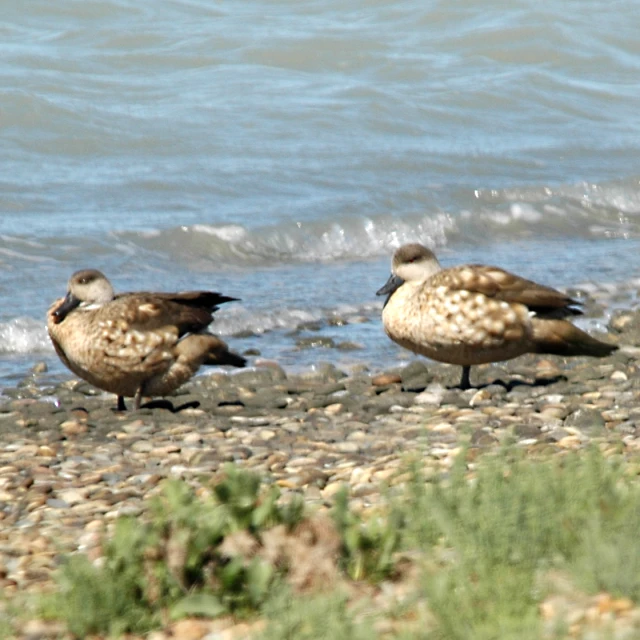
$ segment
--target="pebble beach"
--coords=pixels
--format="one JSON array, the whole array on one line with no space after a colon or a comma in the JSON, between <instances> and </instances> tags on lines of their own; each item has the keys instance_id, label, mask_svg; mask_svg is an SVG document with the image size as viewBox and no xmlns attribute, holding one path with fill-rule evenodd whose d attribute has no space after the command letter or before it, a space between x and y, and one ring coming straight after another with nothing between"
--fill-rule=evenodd
<instances>
[{"instance_id":1,"label":"pebble beach","mask_svg":"<svg viewBox=\"0 0 640 640\"><path fill-rule=\"evenodd\" d=\"M250 369L199 376L168 398L147 403L140 411L115 412L115 398L75 378L49 386L46 367L38 364L16 388L5 389L0 414L0 586L6 595L45 592L52 584L52 574L66 555L80 550L95 558L100 554L101 537L118 516L143 514L146 502L164 478L177 476L197 485L221 472L225 463L234 462L275 482L284 493L300 492L307 503L321 509L330 505L334 494L346 483L355 508L370 509L380 503L382 487L402 482L401 470L409 452L419 452L427 475L446 473L464 446L475 456L510 443L533 455L553 455L597 443L603 452L622 452L640 466L640 378L637 371L640 352L640 314L633 310L618 310L609 321L607 339L620 345L620 350L604 359L526 356L504 363L473 367L472 379L479 387L463 392L456 388L460 368L417 359L404 366L382 371L361 364L346 372L331 364L320 364L311 371L291 373L272 361L256 359Z\"/></svg>"}]
</instances>

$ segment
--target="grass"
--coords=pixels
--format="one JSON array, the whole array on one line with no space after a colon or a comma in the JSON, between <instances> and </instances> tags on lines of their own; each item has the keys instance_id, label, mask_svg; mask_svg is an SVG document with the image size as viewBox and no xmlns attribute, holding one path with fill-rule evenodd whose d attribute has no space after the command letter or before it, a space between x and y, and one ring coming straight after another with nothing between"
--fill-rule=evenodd
<instances>
[{"instance_id":1,"label":"grass","mask_svg":"<svg viewBox=\"0 0 640 640\"><path fill-rule=\"evenodd\" d=\"M268 603L263 612L267 620L267 626L262 636L262 640L374 640L377 636L368 619L358 619L348 607L347 595L340 593L315 595L303 597L297 597L285 589L274 596Z\"/></svg>"},{"instance_id":2,"label":"grass","mask_svg":"<svg viewBox=\"0 0 640 640\"><path fill-rule=\"evenodd\" d=\"M582 455L557 457L545 462L525 460L519 455L507 454L483 460L473 481L468 481L462 459L453 471L449 482L426 487L415 475L413 497L408 504L424 516L414 521L406 543L421 548L430 560L423 581L424 594L436 619L440 637L449 639L536 638L540 635L538 609L542 594L538 588L540 573L552 567L571 567L587 555L594 557L605 533L624 521L640 502L640 493L624 482L620 469L593 450ZM637 544L628 544L617 551L639 557ZM603 562L598 568L599 577L606 566Z\"/></svg>"},{"instance_id":3,"label":"grass","mask_svg":"<svg viewBox=\"0 0 640 640\"><path fill-rule=\"evenodd\" d=\"M104 548L104 561L98 566L80 554L69 558L59 574L57 594L42 605L45 615L64 620L73 636L141 634L184 616L214 617L224 615L265 618L264 639L307 638L426 638L438 640L533 640L543 636L540 605L551 589L545 575L560 571L577 592L606 593L640 602L640 547L636 541L640 523L640 489L636 478L626 474L622 458L606 458L596 449L539 460L526 459L515 447L496 455L484 455L470 472L463 453L447 478L426 482L418 460L411 465L408 484L387 494L387 508L367 516L351 510L346 491L336 497L331 522L304 512L300 500L282 505L276 487L263 487L258 477L228 466L225 479L198 497L186 483L169 481L150 507L148 520L122 518ZM415 570L407 585L408 596L400 607L366 606L376 584L402 582L408 557ZM547 626L544 637L565 637L561 619L556 636Z\"/></svg>"}]
</instances>

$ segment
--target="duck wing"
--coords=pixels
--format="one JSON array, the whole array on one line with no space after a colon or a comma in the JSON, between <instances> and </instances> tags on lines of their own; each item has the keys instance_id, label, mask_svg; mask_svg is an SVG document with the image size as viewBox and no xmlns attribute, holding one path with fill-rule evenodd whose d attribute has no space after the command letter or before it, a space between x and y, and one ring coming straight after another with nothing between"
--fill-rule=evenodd
<instances>
[{"instance_id":1,"label":"duck wing","mask_svg":"<svg viewBox=\"0 0 640 640\"><path fill-rule=\"evenodd\" d=\"M213 313L219 309L219 305L238 299L215 292L205 291L188 291L175 293L155 292L142 292L126 293L116 296L112 304L122 304L123 316L132 328L139 330L150 330L169 325L175 325L179 338L188 333L196 333L205 329L213 320Z\"/></svg>"},{"instance_id":2,"label":"duck wing","mask_svg":"<svg viewBox=\"0 0 640 640\"><path fill-rule=\"evenodd\" d=\"M491 298L509 303L521 304L540 317L549 317L560 318L572 315L580 315L579 302L555 289L534 282L497 267L482 265L472 264L446 269L436 274L429 279L429 287L445 286L453 290L463 290L484 295Z\"/></svg>"}]
</instances>

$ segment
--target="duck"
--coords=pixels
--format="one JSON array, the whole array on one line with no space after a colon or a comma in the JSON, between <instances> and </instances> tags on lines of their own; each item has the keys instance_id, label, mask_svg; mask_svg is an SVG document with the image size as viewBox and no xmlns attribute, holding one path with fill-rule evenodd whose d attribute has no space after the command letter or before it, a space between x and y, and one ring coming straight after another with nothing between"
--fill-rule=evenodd
<instances>
[{"instance_id":1,"label":"duck","mask_svg":"<svg viewBox=\"0 0 640 640\"><path fill-rule=\"evenodd\" d=\"M376 293L386 296L382 312L383 327L390 339L410 351L437 361L462 366L462 374L459 387L464 390L471 388L470 371L473 365L509 360L528 353L567 356L605 357L617 350L618 346L594 338L571 323L567 318L583 314L578 301L557 290L526 279L496 266L472 264L443 268L432 251L418 242L399 246L393 255L390 278Z\"/></svg>"},{"instance_id":2,"label":"duck","mask_svg":"<svg viewBox=\"0 0 640 640\"><path fill-rule=\"evenodd\" d=\"M194 376L201 365L227 365L244 368L246 359L228 349L226 343L206 330L219 306L239 299L211 291L157 292L133 292L116 294L108 278L98 269L83 269L72 274L68 282L66 296L55 301L47 311L47 330L57 355L72 372L99 389L117 394L117 411L126 411L125 397L134 397L134 409L139 410L143 396L166 396Z\"/></svg>"}]
</instances>

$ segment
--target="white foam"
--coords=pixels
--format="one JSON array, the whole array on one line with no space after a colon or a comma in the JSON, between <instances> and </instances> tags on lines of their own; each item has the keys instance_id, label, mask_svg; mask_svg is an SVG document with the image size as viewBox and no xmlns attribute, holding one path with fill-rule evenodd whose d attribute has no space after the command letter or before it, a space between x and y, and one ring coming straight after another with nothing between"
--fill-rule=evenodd
<instances>
[{"instance_id":1,"label":"white foam","mask_svg":"<svg viewBox=\"0 0 640 640\"><path fill-rule=\"evenodd\" d=\"M529 223L538 222L542 219L542 214L529 204L523 203L513 203L510 208L511 214L514 220L522 220Z\"/></svg>"},{"instance_id":2,"label":"white foam","mask_svg":"<svg viewBox=\"0 0 640 640\"><path fill-rule=\"evenodd\" d=\"M195 232L215 236L227 242L235 243L246 237L247 232L241 225L232 225L216 226L197 224L190 228ZM190 227L182 227L182 231L188 231Z\"/></svg>"},{"instance_id":3,"label":"white foam","mask_svg":"<svg viewBox=\"0 0 640 640\"><path fill-rule=\"evenodd\" d=\"M44 352L51 352L53 348L50 341L43 323L32 318L26 317L19 317L4 323L0 323L0 353L9 354L24 354Z\"/></svg>"},{"instance_id":4,"label":"white foam","mask_svg":"<svg viewBox=\"0 0 640 640\"><path fill-rule=\"evenodd\" d=\"M211 330L216 334L226 336L248 332L259 335L276 330L291 330L310 322L327 321L332 318L339 317L351 323L355 319L381 309L383 303L379 300L358 305L341 305L334 309L329 310L321 308L311 309L301 309L297 308L262 310L248 309L237 305L216 314Z\"/></svg>"}]
</instances>

